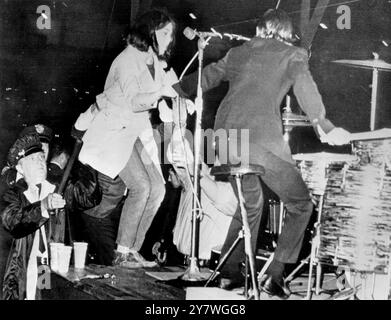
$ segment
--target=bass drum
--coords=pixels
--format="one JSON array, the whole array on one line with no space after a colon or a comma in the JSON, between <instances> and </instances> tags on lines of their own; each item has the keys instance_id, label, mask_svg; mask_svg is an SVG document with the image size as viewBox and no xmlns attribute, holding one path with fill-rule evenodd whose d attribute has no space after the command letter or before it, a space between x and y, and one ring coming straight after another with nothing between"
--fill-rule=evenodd
<instances>
[{"instance_id":1,"label":"bass drum","mask_svg":"<svg viewBox=\"0 0 391 320\"><path fill-rule=\"evenodd\" d=\"M365 272L388 273L390 260L391 213L391 174L389 164L391 149L391 139L387 140L356 142L353 149L359 161L349 166L343 183L337 172L331 172L330 179L331 183L327 185L321 224L321 237L319 255L321 261L335 265L347 266L353 270Z\"/></svg>"}]
</instances>

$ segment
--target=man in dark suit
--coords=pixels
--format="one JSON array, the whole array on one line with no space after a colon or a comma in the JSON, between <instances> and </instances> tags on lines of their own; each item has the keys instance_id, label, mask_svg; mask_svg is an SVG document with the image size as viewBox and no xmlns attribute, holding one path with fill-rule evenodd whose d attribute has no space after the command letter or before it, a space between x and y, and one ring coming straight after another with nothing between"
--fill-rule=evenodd
<instances>
[{"instance_id":1,"label":"man in dark suit","mask_svg":"<svg viewBox=\"0 0 391 320\"><path fill-rule=\"evenodd\" d=\"M205 91L217 86L222 81L229 81L229 89L216 114L214 130L225 130L231 143L235 140L240 151L242 144L247 144L248 153L235 157L219 144L216 149L219 158L225 152L229 163L238 162L262 165L266 172L261 178L268 187L276 193L286 206L287 212L282 233L279 238L273 261L265 274L259 281L260 290L286 299L290 293L283 280L285 264L296 263L302 244L303 238L313 207L308 190L300 174L296 169L288 143L284 140L280 109L282 100L292 86L300 106L309 118L322 141L334 145L347 144L351 135L344 129L335 127L325 116L325 108L318 90L309 70L307 52L300 48L293 46L293 27L289 16L282 10L271 9L267 11L256 27L256 36L241 46L230 49L224 58L205 67L202 74L202 89ZM251 232L253 249L255 248L263 204L261 182L257 175L245 175L243 179L242 185ZM220 287L231 288L241 285L240 265L244 257L244 244L242 240L225 264L221 271ZM221 255L225 254L237 236L242 224L240 213L238 210L231 224ZM189 96L195 93L194 78L198 75L192 74L173 87L182 95ZM244 140L239 134L234 136L243 129L248 129L248 139Z\"/></svg>"}]
</instances>

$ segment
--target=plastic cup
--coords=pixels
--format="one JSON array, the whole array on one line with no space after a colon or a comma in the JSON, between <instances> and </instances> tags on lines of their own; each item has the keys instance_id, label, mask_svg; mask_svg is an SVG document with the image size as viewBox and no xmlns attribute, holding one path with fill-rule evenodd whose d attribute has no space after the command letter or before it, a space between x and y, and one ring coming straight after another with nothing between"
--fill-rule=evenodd
<instances>
[{"instance_id":1,"label":"plastic cup","mask_svg":"<svg viewBox=\"0 0 391 320\"><path fill-rule=\"evenodd\" d=\"M62 243L53 242L49 244L50 246L50 266L52 271L58 271L58 253L59 247L61 247L65 245Z\"/></svg>"},{"instance_id":2,"label":"plastic cup","mask_svg":"<svg viewBox=\"0 0 391 320\"><path fill-rule=\"evenodd\" d=\"M85 265L86 255L87 251L88 243L84 242L74 242L74 263L75 269L84 269Z\"/></svg>"},{"instance_id":3,"label":"plastic cup","mask_svg":"<svg viewBox=\"0 0 391 320\"><path fill-rule=\"evenodd\" d=\"M72 247L70 246L59 246L58 249L58 271L61 273L67 273L69 269L71 255L72 251Z\"/></svg>"}]
</instances>

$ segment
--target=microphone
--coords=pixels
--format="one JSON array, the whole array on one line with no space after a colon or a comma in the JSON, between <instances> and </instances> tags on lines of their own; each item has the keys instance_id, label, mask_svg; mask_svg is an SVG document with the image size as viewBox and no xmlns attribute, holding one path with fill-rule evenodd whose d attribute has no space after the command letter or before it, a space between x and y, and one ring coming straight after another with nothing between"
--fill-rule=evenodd
<instances>
[{"instance_id":1,"label":"microphone","mask_svg":"<svg viewBox=\"0 0 391 320\"><path fill-rule=\"evenodd\" d=\"M189 28L191 27L186 27L183 32L184 35L187 39L192 40L197 36L201 38L210 37L218 37L222 39L223 38L221 34L213 30L212 31L214 32L200 32L194 29Z\"/></svg>"}]
</instances>

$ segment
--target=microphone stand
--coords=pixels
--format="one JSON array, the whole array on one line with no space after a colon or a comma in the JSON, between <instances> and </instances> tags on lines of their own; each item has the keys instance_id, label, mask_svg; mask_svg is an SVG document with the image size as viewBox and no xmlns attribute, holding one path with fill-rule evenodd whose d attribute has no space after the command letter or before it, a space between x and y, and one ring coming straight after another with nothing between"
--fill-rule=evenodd
<instances>
[{"instance_id":1,"label":"microphone stand","mask_svg":"<svg viewBox=\"0 0 391 320\"><path fill-rule=\"evenodd\" d=\"M201 209L198 202L200 190L199 181L199 175L201 162L200 161L201 133L201 123L203 108L203 95L201 82L202 80L202 73L204 50L208 43L201 35L198 41L198 59L199 63L198 70L197 96L195 100L196 110L196 120L194 138L194 165L193 188L192 222L191 235L191 251L189 267L181 277L182 280L187 281L200 281L207 280L207 276L203 276L200 272L198 265L198 248L197 246L199 238L199 224L198 213Z\"/></svg>"}]
</instances>

